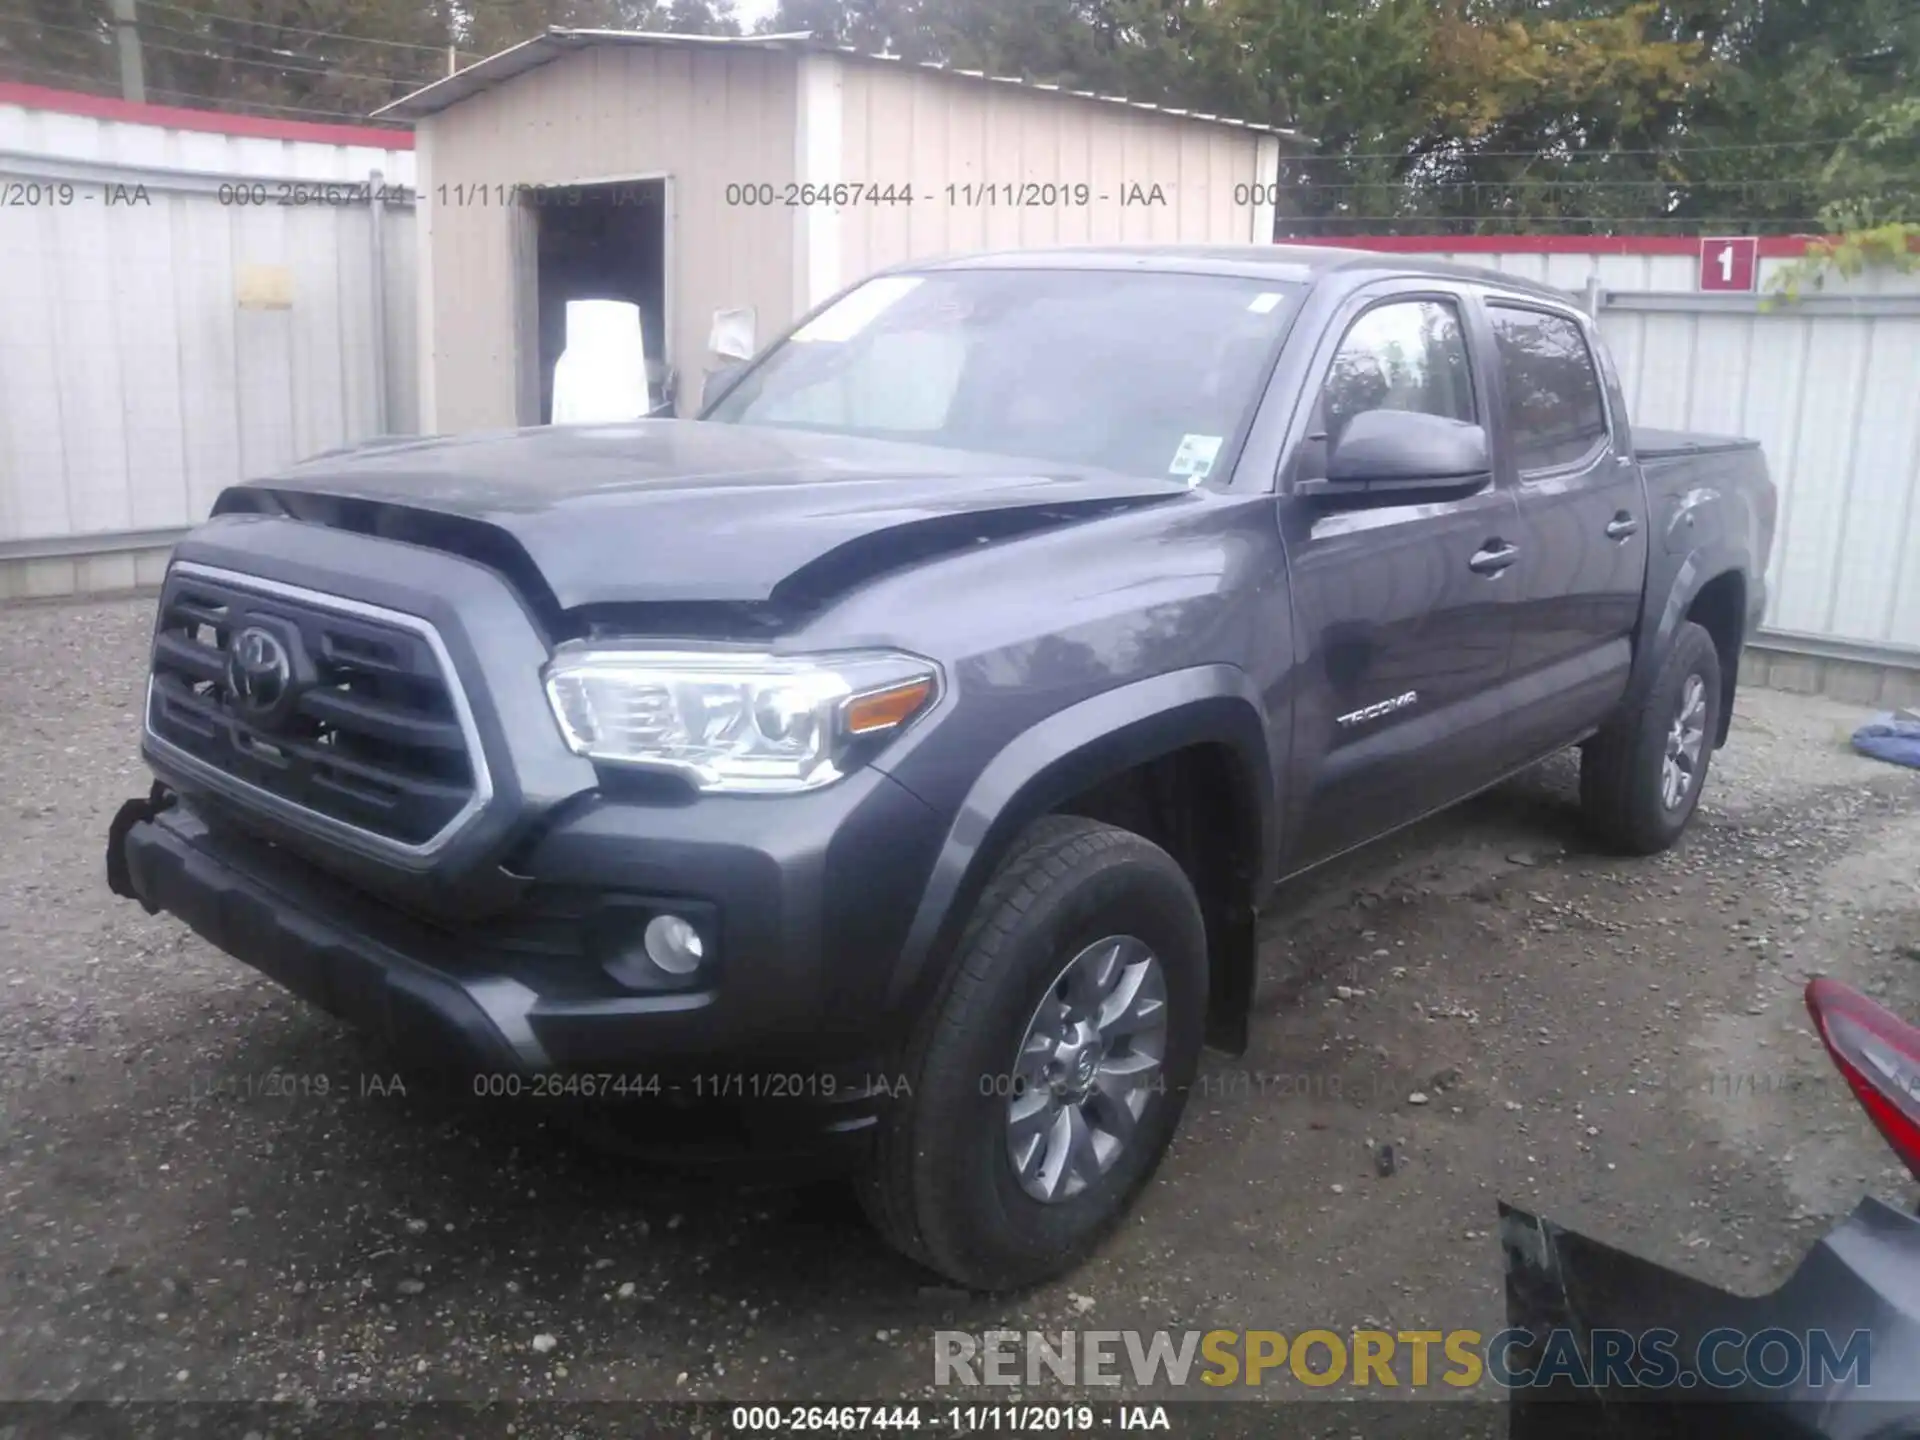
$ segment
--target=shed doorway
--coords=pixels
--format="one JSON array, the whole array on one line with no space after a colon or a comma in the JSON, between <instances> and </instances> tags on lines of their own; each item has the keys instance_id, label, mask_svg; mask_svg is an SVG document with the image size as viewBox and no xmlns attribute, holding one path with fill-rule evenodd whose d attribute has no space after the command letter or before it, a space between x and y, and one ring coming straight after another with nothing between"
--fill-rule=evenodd
<instances>
[{"instance_id":1,"label":"shed doorway","mask_svg":"<svg viewBox=\"0 0 1920 1440\"><path fill-rule=\"evenodd\" d=\"M553 423L555 367L567 345L568 303L577 300L611 300L637 305L644 344L647 390L654 408L671 402L667 215L668 181L661 177L594 184L566 185L535 191L529 203L534 243L533 277L538 386L538 424Z\"/></svg>"}]
</instances>

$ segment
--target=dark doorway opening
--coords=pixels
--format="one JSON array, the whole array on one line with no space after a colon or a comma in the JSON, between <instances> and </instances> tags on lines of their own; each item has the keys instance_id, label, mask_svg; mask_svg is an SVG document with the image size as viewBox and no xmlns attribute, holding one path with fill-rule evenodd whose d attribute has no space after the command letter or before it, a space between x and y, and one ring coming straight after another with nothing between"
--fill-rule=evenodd
<instances>
[{"instance_id":1,"label":"dark doorway opening","mask_svg":"<svg viewBox=\"0 0 1920 1440\"><path fill-rule=\"evenodd\" d=\"M537 332L540 424L552 422L554 368L567 343L567 302L587 299L628 301L639 307L647 361L649 390L655 406L670 400L667 344L666 179L550 187L537 191L532 205L536 243Z\"/></svg>"}]
</instances>

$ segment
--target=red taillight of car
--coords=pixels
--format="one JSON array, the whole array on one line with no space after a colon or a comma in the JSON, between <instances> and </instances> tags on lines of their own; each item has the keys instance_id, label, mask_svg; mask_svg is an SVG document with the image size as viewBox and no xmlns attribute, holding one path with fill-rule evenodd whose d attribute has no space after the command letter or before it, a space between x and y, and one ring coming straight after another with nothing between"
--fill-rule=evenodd
<instances>
[{"instance_id":1,"label":"red taillight of car","mask_svg":"<svg viewBox=\"0 0 1920 1440\"><path fill-rule=\"evenodd\" d=\"M1911 1173L1920 1179L1920 1031L1854 990L1834 980L1820 977L1810 980L1805 993L1806 1003L1827 1049L1863 1107Z\"/></svg>"}]
</instances>

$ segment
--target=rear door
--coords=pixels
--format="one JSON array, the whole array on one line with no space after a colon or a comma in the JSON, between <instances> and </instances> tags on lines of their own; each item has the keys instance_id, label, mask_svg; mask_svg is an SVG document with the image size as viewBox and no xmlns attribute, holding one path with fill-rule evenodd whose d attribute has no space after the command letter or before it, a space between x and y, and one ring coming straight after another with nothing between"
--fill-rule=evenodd
<instances>
[{"instance_id":1,"label":"rear door","mask_svg":"<svg viewBox=\"0 0 1920 1440\"><path fill-rule=\"evenodd\" d=\"M1289 794L1290 870L1325 859L1469 793L1499 775L1504 754L1499 689L1508 673L1518 517L1512 494L1493 482L1463 498L1331 509L1323 498L1296 493L1298 484L1324 473L1326 453L1354 415L1373 408L1410 409L1485 425L1490 392L1490 359L1469 292L1434 282L1401 281L1362 290L1329 327L1308 382L1315 407L1278 502L1290 569L1291 613L1300 665Z\"/></svg>"},{"instance_id":2,"label":"rear door","mask_svg":"<svg viewBox=\"0 0 1920 1440\"><path fill-rule=\"evenodd\" d=\"M1614 441L1626 428L1616 423L1587 318L1575 309L1529 299L1488 293L1485 312L1498 381L1498 455L1519 506L1521 556L1514 569L1513 747L1522 760L1569 743L1600 723L1623 694L1631 663L1631 637L1639 615L1647 559L1648 523L1642 479L1632 455Z\"/></svg>"}]
</instances>

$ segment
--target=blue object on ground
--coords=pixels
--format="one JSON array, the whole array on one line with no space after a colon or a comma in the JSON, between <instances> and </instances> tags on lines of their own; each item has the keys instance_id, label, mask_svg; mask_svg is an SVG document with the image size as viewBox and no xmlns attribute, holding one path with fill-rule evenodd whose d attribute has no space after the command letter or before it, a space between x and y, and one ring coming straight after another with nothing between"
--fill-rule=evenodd
<instances>
[{"instance_id":1,"label":"blue object on ground","mask_svg":"<svg viewBox=\"0 0 1920 1440\"><path fill-rule=\"evenodd\" d=\"M1858 751L1873 758L1920 769L1920 720L1909 720L1889 714L1877 717L1855 731L1851 741Z\"/></svg>"}]
</instances>

